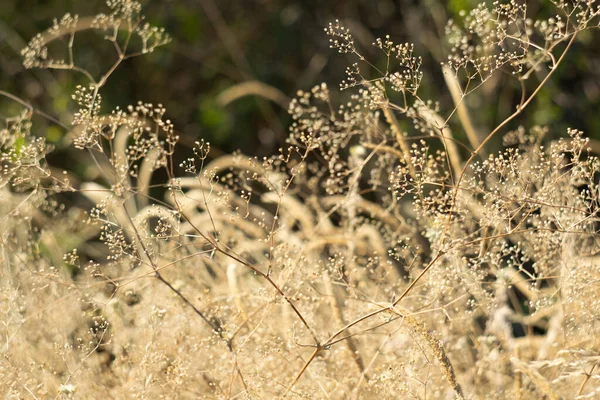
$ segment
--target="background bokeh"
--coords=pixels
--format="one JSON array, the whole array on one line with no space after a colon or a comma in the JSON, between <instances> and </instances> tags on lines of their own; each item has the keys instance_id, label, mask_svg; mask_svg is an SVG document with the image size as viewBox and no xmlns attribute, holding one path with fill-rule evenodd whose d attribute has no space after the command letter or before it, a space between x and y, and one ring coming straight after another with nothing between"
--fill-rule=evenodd
<instances>
[{"instance_id":1,"label":"background bokeh","mask_svg":"<svg viewBox=\"0 0 600 400\"><path fill-rule=\"evenodd\" d=\"M452 104L438 64L446 55L447 46L442 39L446 20L457 17L459 10L472 8L477 2L473 0L412 0L331 0L327 1L305 0L164 0L144 2L146 19L153 24L165 27L174 39L172 43L147 56L131 59L120 67L103 90L104 112L142 100L146 102L162 103L181 134L183 147L189 147L200 138L210 141L215 155L238 150L249 155L270 155L284 143L290 120L284 107L286 100L298 91L325 81L334 89L343 78L348 59L330 50L323 29L329 21L339 19L352 30L358 45L373 60L385 61L370 45L375 38L388 34L397 42L415 42L415 53L424 57L423 98L440 101L443 110L450 110ZM70 71L24 70L18 53L31 37L49 27L53 19L68 12L86 16L109 11L102 0L3 0L0 9L0 89L18 96L68 125L74 110L71 95L76 85L86 83L84 77ZM592 33L582 36L561 68L560 80L552 80L529 109L512 126L549 125L552 137L564 135L567 127L581 129L594 138L600 138L600 115L597 111L597 102L600 95L600 46ZM477 130L483 136L512 111L520 98L519 85L510 77L499 76L466 100ZM115 58L114 49L94 33L77 35L76 59L91 70L97 70ZM70 148L64 129L38 117L35 134L44 135L57 147L53 158L77 165L77 157ZM246 81L258 81L272 88L280 100L275 102L256 96L245 96L224 105L218 96L229 88ZM0 113L5 117L20 110L16 103L0 98ZM545 15L552 9L539 2L530 6L530 15ZM453 121L454 135L459 139L465 138L457 121ZM346 93L336 95L341 102ZM531 86L540 80L533 76ZM500 136L492 147L500 144Z\"/></svg>"}]
</instances>

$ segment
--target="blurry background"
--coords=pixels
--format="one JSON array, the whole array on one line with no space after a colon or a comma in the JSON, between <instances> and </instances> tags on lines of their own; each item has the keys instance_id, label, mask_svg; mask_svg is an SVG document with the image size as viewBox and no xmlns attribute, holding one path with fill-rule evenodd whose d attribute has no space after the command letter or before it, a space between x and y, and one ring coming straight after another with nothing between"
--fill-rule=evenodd
<instances>
[{"instance_id":1,"label":"blurry background","mask_svg":"<svg viewBox=\"0 0 600 400\"><path fill-rule=\"evenodd\" d=\"M328 22L338 19L352 30L359 48L373 60L386 61L371 45L375 38L389 34L395 42L414 42L416 54L424 57L422 98L441 101L442 110L451 110L452 103L444 82L439 64L448 48L442 39L446 20L456 17L461 9L470 9L479 2L472 0L452 0L445 2L434 0L294 0L158 0L142 2L148 22L166 28L173 38L173 42L149 55L128 60L117 70L103 91L103 113L138 101L162 103L181 134L184 148L200 138L210 141L216 155L238 149L249 155L270 155L284 143L289 121L284 105L300 89L308 89L322 81L336 90L350 59L329 49L328 39L323 31ZM102 0L3 0L0 10L0 89L15 94L68 125L75 108L70 96L77 84L87 84L83 76L71 71L24 70L19 52L35 34L48 28L53 20L68 12L88 16L109 11ZM600 93L600 59L598 41L591 35L583 35L561 68L561 81L551 81L532 106L513 125L549 124L553 136L565 135L567 126L583 130L591 137L600 137L600 114L596 108ZM510 114L520 97L519 86L513 78L497 77L467 100L476 127L483 135ZM104 71L103 65L112 63L116 56L111 44L99 39L98 34L91 32L76 36L76 59L91 70ZM46 137L57 146L55 157L62 162L77 163L77 156L66 146L65 130L37 116L35 132ZM267 84L273 100L247 95L227 103L221 95L228 89L249 80ZM0 97L0 114L5 117L21 109L17 104ZM552 11L538 5L530 6L531 15L545 15ZM454 121L454 136L464 138L459 125ZM336 95L341 102L347 92ZM531 87L540 80L533 77Z\"/></svg>"}]
</instances>

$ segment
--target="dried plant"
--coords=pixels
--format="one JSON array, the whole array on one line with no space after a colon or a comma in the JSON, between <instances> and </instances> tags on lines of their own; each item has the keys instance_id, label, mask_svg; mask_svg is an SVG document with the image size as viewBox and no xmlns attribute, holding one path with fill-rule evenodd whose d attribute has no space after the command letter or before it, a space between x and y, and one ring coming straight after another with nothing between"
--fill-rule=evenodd
<instances>
[{"instance_id":1,"label":"dried plant","mask_svg":"<svg viewBox=\"0 0 600 400\"><path fill-rule=\"evenodd\" d=\"M507 129L562 67L565 55L580 33L599 26L600 7L592 0L554 1L556 16L538 20L519 2L483 4L447 24L446 35L452 51L442 66L454 105L450 110L420 94L425 71L412 43L395 44L388 36L372 43L385 61L368 60L358 48L350 30L337 20L324 29L333 48L351 59L341 89L352 93L339 107L326 83L301 92L288 104L292 120L287 145L271 157L258 158L235 154L212 158L209 142L195 142L194 157L178 162L175 156L178 136L163 106L141 103L106 113L101 102L102 88L125 59L151 52L171 40L163 30L146 24L138 1L108 0L111 14L88 18L66 15L22 50L26 68L66 69L82 74L89 82L72 95L78 109L69 128L74 147L85 153L99 176L87 182L71 183L69 171L55 171L45 160L52 147L32 132L33 106L5 92L0 93L24 107L20 115L6 119L0 132L2 247L0 387L5 398L96 398L110 392L112 397L161 398L595 398L600 397L600 298L597 293L600 270L598 231L600 161L582 132L570 129L563 139L547 142L548 127ZM508 73L521 85L522 97L514 112L483 136L474 131L464 99L497 74ZM97 31L116 48L116 61L99 77L75 62L73 41L82 30ZM60 204L58 193L75 193L96 205L85 212ZM506 149L484 155L484 146L502 134ZM456 140L448 125L455 118L465 132L467 143ZM66 59L51 52L64 38ZM157 182L156 170L163 170L168 181Z\"/></svg>"}]
</instances>

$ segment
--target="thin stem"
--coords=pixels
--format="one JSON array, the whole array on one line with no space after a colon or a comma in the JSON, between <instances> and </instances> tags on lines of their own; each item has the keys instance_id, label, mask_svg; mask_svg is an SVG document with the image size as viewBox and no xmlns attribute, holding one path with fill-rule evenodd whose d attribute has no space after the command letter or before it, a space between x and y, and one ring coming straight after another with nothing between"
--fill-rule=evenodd
<instances>
[{"instance_id":1,"label":"thin stem","mask_svg":"<svg viewBox=\"0 0 600 400\"><path fill-rule=\"evenodd\" d=\"M593 373L594 370L598 364L598 362L594 364L589 372L585 372L585 377L580 387L578 392L578 396L581 396L587 383L591 377Z\"/></svg>"},{"instance_id":2,"label":"thin stem","mask_svg":"<svg viewBox=\"0 0 600 400\"><path fill-rule=\"evenodd\" d=\"M38 109L34 108L31 104L16 96L12 94L2 90L0 90L0 95L8 98L22 105L31 111L29 113L34 113L39 115L55 124L60 126L66 130L71 129L65 125L56 118Z\"/></svg>"}]
</instances>

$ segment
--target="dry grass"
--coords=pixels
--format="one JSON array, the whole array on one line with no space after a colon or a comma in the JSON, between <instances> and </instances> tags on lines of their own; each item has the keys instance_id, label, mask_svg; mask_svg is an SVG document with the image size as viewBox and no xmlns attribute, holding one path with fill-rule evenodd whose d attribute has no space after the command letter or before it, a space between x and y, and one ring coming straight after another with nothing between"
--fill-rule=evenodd
<instances>
[{"instance_id":1,"label":"dry grass","mask_svg":"<svg viewBox=\"0 0 600 400\"><path fill-rule=\"evenodd\" d=\"M68 15L31 41L23 52L26 67L70 70L90 80L73 95L79 109L69 130L75 147L83 151L102 179L92 182L70 183L70 172L58 173L44 160L51 147L32 133L31 116L36 111L24 101L1 92L24 107L23 114L7 119L0 135L2 171L1 199L0 392L7 398L355 398L557 398L598 398L600 351L598 229L600 160L590 153L584 133L571 129L565 139L542 145L547 128L537 127L506 132L505 126L527 109L548 80L563 69L562 60L579 33L598 25L598 8L593 1L555 2L559 16L536 22L518 2L477 7L446 27L453 49L444 68L454 108L447 111L420 96L421 63L410 44L396 45L387 37L374 42L387 62L368 61L355 46L351 32L337 21L325 29L333 48L355 59L341 88L354 91L349 102L336 107L326 84L298 94L288 105L293 121L287 146L271 158L255 159L236 154L211 159L209 143L196 142L195 157L175 166L177 135L162 106L142 103L107 113L101 107L102 88L121 61L153 51L171 40L164 31L144 23L138 2L109 0L110 14L85 19ZM534 70L540 81L530 90L523 84L522 99L511 115L483 136L475 130L463 99L497 74L510 71L520 83L530 79ZM73 62L72 42L80 30L99 30L115 48L118 60L99 77ZM60 192L74 192L97 205L89 210L67 209L56 201ZM161 199L150 196L154 170L167 172ZM47 45L66 37L68 59L54 59ZM466 132L468 143L457 142L447 123L456 115ZM503 134L506 150L483 157L485 144ZM255 83L223 100L260 92L269 88Z\"/></svg>"}]
</instances>

